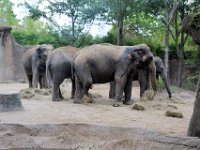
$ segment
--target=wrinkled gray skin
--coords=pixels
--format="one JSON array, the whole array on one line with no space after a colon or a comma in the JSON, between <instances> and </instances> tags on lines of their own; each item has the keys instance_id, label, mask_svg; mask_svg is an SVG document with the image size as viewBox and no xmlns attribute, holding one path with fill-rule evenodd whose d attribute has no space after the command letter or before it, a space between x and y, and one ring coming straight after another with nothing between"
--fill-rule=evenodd
<instances>
[{"instance_id":1,"label":"wrinkled gray skin","mask_svg":"<svg viewBox=\"0 0 200 150\"><path fill-rule=\"evenodd\" d=\"M149 68L145 65L147 64L142 63L134 72L132 75L133 82L134 81L138 81L140 85L140 97L144 97L143 96L145 92L148 88L149 78L148 80L149 74ZM172 95L170 90L166 75L164 67L164 64L160 57L154 57L154 60L156 68L156 77L158 81L160 75L165 85L165 87L167 90L170 99ZM110 98L114 99L115 95L115 83L113 82L110 83L109 98Z\"/></svg>"},{"instance_id":2,"label":"wrinkled gray skin","mask_svg":"<svg viewBox=\"0 0 200 150\"><path fill-rule=\"evenodd\" d=\"M170 99L172 97L171 90L170 92L169 84L167 78L165 69L164 64L164 63L160 57L155 57L154 62L155 60L156 70L156 78L159 79L159 75L163 81L165 85L165 87L168 93Z\"/></svg>"},{"instance_id":3,"label":"wrinkled gray skin","mask_svg":"<svg viewBox=\"0 0 200 150\"><path fill-rule=\"evenodd\" d=\"M23 64L25 71L25 72L27 76L29 84L29 88L37 88L39 82L40 88L42 88L47 87L46 76L45 78L46 65L46 61L49 55L53 48L51 45L47 45L43 44L44 45L38 45L32 48L27 50L23 55L22 62L23 60Z\"/></svg>"},{"instance_id":4,"label":"wrinkled gray skin","mask_svg":"<svg viewBox=\"0 0 200 150\"><path fill-rule=\"evenodd\" d=\"M88 95L88 91L92 86L93 83L104 83L114 81L116 82L116 87L115 91L116 95L115 100L116 100L113 106L118 107L122 105L121 97L125 88L125 95L131 91L132 85L132 79L130 75L131 73L136 67L140 62L146 62L153 59L152 52L151 54L150 49L147 45L143 44L132 46L118 46L107 44L109 45L103 44L96 44L82 49L78 52L74 58L73 65L73 73L75 77L76 87L74 103L83 103L82 99L84 94ZM155 64L151 62L151 69L152 67L154 81L153 82L153 86L156 92L156 83L155 68ZM128 104L130 100L128 96L125 100L124 104ZM157 95L155 91L154 96Z\"/></svg>"},{"instance_id":5,"label":"wrinkled gray skin","mask_svg":"<svg viewBox=\"0 0 200 150\"><path fill-rule=\"evenodd\" d=\"M72 60L74 55L79 49L74 47L68 46L66 47L61 47L54 50L50 55L47 61L47 68L46 72L49 73L53 83L53 87L52 100L55 101L59 101L63 99L63 97L60 90L60 85L66 78L71 78L71 79L72 83L72 87L71 98L74 98L75 88L75 81L70 77L72 77L71 72L71 68ZM47 77L48 79L48 75L47 73Z\"/></svg>"}]
</instances>

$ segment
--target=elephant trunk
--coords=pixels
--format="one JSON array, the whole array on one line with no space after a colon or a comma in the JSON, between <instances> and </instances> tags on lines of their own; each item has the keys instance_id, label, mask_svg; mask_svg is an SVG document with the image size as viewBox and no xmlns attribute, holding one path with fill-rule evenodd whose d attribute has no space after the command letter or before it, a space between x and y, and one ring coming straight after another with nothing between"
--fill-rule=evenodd
<instances>
[{"instance_id":1,"label":"elephant trunk","mask_svg":"<svg viewBox=\"0 0 200 150\"><path fill-rule=\"evenodd\" d=\"M46 75L47 88L51 88L52 86L52 76L51 78L49 67L50 67L50 63L49 58L46 62L46 73L45 77Z\"/></svg>"},{"instance_id":2,"label":"elephant trunk","mask_svg":"<svg viewBox=\"0 0 200 150\"><path fill-rule=\"evenodd\" d=\"M169 97L170 99L172 95L170 90L166 76L164 72L164 69L161 73L161 77L164 83L168 93Z\"/></svg>"},{"instance_id":3,"label":"elephant trunk","mask_svg":"<svg viewBox=\"0 0 200 150\"><path fill-rule=\"evenodd\" d=\"M148 66L150 73L150 77L151 83L154 93L152 98L156 96L157 91L156 78L156 67L153 59Z\"/></svg>"}]
</instances>

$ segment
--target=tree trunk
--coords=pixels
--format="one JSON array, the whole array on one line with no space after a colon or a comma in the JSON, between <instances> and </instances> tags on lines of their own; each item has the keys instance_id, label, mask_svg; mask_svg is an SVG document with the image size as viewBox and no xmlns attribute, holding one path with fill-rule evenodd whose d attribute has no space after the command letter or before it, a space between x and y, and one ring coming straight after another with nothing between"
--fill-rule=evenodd
<instances>
[{"instance_id":1,"label":"tree trunk","mask_svg":"<svg viewBox=\"0 0 200 150\"><path fill-rule=\"evenodd\" d=\"M169 15L168 4L168 0L165 0L165 18L166 16L165 21L165 69L167 70L165 70L167 78L168 78L168 59L169 53L168 55L169 51L169 35L170 31L169 22Z\"/></svg>"},{"instance_id":2,"label":"tree trunk","mask_svg":"<svg viewBox=\"0 0 200 150\"><path fill-rule=\"evenodd\" d=\"M123 35L123 17L121 17L118 19L117 26L117 45L121 45L120 46L122 45Z\"/></svg>"},{"instance_id":3,"label":"tree trunk","mask_svg":"<svg viewBox=\"0 0 200 150\"><path fill-rule=\"evenodd\" d=\"M187 135L190 136L196 136L200 138L200 73L199 76L197 85L197 89L196 100L195 100L193 112L190 122ZM186 18L184 19L182 28L184 32L192 36L193 39L195 43L199 45L200 47L200 39L199 37L200 29L197 29L191 28L191 16L186 16L188 17L184 17ZM198 17L198 21L200 22L200 14L199 16L195 16Z\"/></svg>"},{"instance_id":4,"label":"tree trunk","mask_svg":"<svg viewBox=\"0 0 200 150\"><path fill-rule=\"evenodd\" d=\"M199 76L197 85L197 89L196 100L195 100L193 112L190 122L187 135L190 136L199 137L200 139L200 73Z\"/></svg>"},{"instance_id":5,"label":"tree trunk","mask_svg":"<svg viewBox=\"0 0 200 150\"><path fill-rule=\"evenodd\" d=\"M72 45L74 45L75 41L75 24L74 17L72 17Z\"/></svg>"},{"instance_id":6,"label":"tree trunk","mask_svg":"<svg viewBox=\"0 0 200 150\"><path fill-rule=\"evenodd\" d=\"M164 27L166 28L165 33L165 64L166 74L168 78L168 61L169 57L168 59L169 55L169 26Z\"/></svg>"}]
</instances>

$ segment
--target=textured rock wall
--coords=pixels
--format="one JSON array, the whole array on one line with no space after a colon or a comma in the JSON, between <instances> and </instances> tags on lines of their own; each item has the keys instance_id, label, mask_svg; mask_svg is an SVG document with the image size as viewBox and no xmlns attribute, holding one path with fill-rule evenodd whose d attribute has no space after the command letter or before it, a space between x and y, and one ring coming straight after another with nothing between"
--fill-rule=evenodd
<instances>
[{"instance_id":1,"label":"textured rock wall","mask_svg":"<svg viewBox=\"0 0 200 150\"><path fill-rule=\"evenodd\" d=\"M22 65L22 58L23 52L27 49L15 42L14 38L12 36L11 32L12 28L8 26L0 26L0 82L11 81L16 80L25 80L26 78L24 69Z\"/></svg>"}]
</instances>

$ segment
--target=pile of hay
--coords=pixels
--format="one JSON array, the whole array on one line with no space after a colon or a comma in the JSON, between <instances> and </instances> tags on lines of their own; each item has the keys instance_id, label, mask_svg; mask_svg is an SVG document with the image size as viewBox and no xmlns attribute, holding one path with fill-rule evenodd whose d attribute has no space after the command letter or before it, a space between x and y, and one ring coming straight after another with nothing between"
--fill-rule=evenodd
<instances>
[{"instance_id":1,"label":"pile of hay","mask_svg":"<svg viewBox=\"0 0 200 150\"><path fill-rule=\"evenodd\" d=\"M165 116L170 117L183 118L183 117L182 113L169 110L167 110L165 114Z\"/></svg>"},{"instance_id":2,"label":"pile of hay","mask_svg":"<svg viewBox=\"0 0 200 150\"><path fill-rule=\"evenodd\" d=\"M22 89L20 92L20 97L23 99L40 99L42 95L43 96L50 96L52 92L52 89L42 89L32 88L28 88L26 89Z\"/></svg>"},{"instance_id":3,"label":"pile of hay","mask_svg":"<svg viewBox=\"0 0 200 150\"><path fill-rule=\"evenodd\" d=\"M144 110L145 110L144 106L138 104L134 104L132 108L132 109L137 110L141 110L139 111Z\"/></svg>"}]
</instances>

